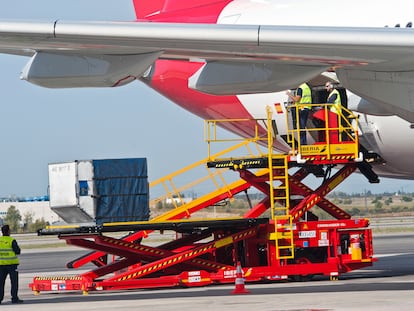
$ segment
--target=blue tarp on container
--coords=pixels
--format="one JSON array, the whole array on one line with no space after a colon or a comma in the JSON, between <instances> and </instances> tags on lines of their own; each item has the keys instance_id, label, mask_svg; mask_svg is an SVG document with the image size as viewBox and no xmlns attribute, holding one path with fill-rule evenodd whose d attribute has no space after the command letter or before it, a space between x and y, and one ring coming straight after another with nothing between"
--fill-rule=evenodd
<instances>
[{"instance_id":1,"label":"blue tarp on container","mask_svg":"<svg viewBox=\"0 0 414 311\"><path fill-rule=\"evenodd\" d=\"M93 160L94 176L94 182L96 189L97 198L96 211L96 224L114 222L137 221L144 221L149 219L149 190L147 168L147 162L145 158L132 158L130 159L117 159Z\"/></svg>"}]
</instances>

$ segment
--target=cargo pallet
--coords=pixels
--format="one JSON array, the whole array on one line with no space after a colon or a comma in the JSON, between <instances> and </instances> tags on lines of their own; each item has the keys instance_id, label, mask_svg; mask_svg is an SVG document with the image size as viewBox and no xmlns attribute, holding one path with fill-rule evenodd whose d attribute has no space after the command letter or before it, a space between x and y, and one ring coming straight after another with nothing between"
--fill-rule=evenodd
<instances>
[{"instance_id":1,"label":"cargo pallet","mask_svg":"<svg viewBox=\"0 0 414 311\"><path fill-rule=\"evenodd\" d=\"M267 123L267 133L263 136L258 134L249 141L266 146L268 151L255 156L222 158L220 154L210 155L203 164L209 169L223 169L238 172L240 179L188 203L182 204L164 214L144 222L107 223L97 226L50 227L42 230L40 234L56 234L68 244L90 249L89 253L68 263L67 268L77 268L92 262L97 268L77 275L35 277L29 287L37 294L43 291L82 291L85 295L91 291L148 288L205 286L212 284L234 283L236 278L236 263L241 262L245 282L293 280L308 280L317 275L322 275L336 281L341 274L354 270L370 266L377 260L373 256L372 233L367 219L352 219L349 214L325 198L330 192L358 168L374 183L378 180L359 151L357 121L344 127L324 108L326 127L314 130L325 133L323 140L313 145L300 146L297 139L303 129L292 129L286 139L293 146L290 154L272 154L273 141L271 111L269 107L266 120L248 120L260 124ZM187 219L194 213L243 192L252 187L260 191L266 196L240 218L216 219ZM163 232L167 230L176 232L176 239L154 247L145 245L145 239L154 231ZM323 178L322 185L313 190L302 182L310 174ZM319 220L312 208L316 205L330 216L330 220ZM122 238L109 237L108 233L130 231ZM217 124L219 120L207 121L208 133ZM335 164L340 168L332 177L328 175ZM217 141L208 137L208 143ZM297 168L292 175L288 170Z\"/></svg>"}]
</instances>

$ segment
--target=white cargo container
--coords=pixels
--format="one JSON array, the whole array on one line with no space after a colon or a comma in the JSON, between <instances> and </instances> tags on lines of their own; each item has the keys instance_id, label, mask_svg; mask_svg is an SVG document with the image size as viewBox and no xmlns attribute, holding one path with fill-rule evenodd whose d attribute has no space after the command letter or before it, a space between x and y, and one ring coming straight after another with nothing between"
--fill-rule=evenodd
<instances>
[{"instance_id":1,"label":"white cargo container","mask_svg":"<svg viewBox=\"0 0 414 311\"><path fill-rule=\"evenodd\" d=\"M67 223L86 224L100 224L109 222L149 220L149 195L146 159L142 158L131 159L85 160L69 162L49 164L49 193L51 209Z\"/></svg>"}]
</instances>

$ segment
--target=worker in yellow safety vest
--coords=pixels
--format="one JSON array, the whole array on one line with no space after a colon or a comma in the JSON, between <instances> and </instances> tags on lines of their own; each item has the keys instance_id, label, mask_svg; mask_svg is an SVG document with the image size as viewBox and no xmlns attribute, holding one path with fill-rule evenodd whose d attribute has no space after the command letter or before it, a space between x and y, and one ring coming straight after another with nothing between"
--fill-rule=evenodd
<instances>
[{"instance_id":1,"label":"worker in yellow safety vest","mask_svg":"<svg viewBox=\"0 0 414 311\"><path fill-rule=\"evenodd\" d=\"M338 115L339 117L341 114L341 97L339 92L334 86L332 82L328 82L324 85L326 89L329 94L327 100L327 104L331 104L330 111Z\"/></svg>"},{"instance_id":2,"label":"worker in yellow safety vest","mask_svg":"<svg viewBox=\"0 0 414 311\"><path fill-rule=\"evenodd\" d=\"M296 116L298 115L299 119L300 137L300 145L306 145L307 143L306 133L304 130L306 127L308 117L312 107L312 103L311 88L307 83L304 83L299 86L294 95L289 91L285 92L289 97L296 105L296 111L292 112L293 122L294 128L297 128L296 124L297 120Z\"/></svg>"},{"instance_id":3,"label":"worker in yellow safety vest","mask_svg":"<svg viewBox=\"0 0 414 311\"><path fill-rule=\"evenodd\" d=\"M341 96L338 90L337 90L332 82L327 82L325 85L326 89L329 94L327 100L327 102L330 106L329 111L337 116L336 119L336 126L334 124L330 123L331 128L332 127L338 127L339 134L337 135L340 135L340 139L345 140L347 139L347 135L341 130L342 120L342 107Z\"/></svg>"},{"instance_id":4,"label":"worker in yellow safety vest","mask_svg":"<svg viewBox=\"0 0 414 311\"><path fill-rule=\"evenodd\" d=\"M9 225L3 225L1 229L3 235L0 239L0 304L4 297L4 290L5 282L7 275L9 275L11 284L11 301L13 304L17 303L21 303L24 301L19 299L18 294L18 273L17 268L19 264L19 260L17 256L21 251L18 245L16 240L10 236L10 229Z\"/></svg>"}]
</instances>

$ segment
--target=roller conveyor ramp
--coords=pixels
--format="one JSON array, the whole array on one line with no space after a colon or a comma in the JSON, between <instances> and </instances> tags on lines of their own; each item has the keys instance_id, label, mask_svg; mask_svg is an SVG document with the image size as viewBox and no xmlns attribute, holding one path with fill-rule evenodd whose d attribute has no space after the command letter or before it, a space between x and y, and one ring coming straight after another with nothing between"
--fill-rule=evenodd
<instances>
[{"instance_id":1,"label":"roller conveyor ramp","mask_svg":"<svg viewBox=\"0 0 414 311\"><path fill-rule=\"evenodd\" d=\"M154 222L148 221L136 222L118 223L116 224L112 223L104 224L100 226L57 226L43 229L39 231L39 235L59 235L60 238L79 236L80 237L95 234L99 235L104 233L113 232L122 232L131 231L135 233L145 231L147 232L168 230L180 233L184 233L202 230L202 229L231 228L242 228L268 222L267 218L243 218L233 217L235 218L215 219L200 219L182 220L160 221Z\"/></svg>"}]
</instances>

